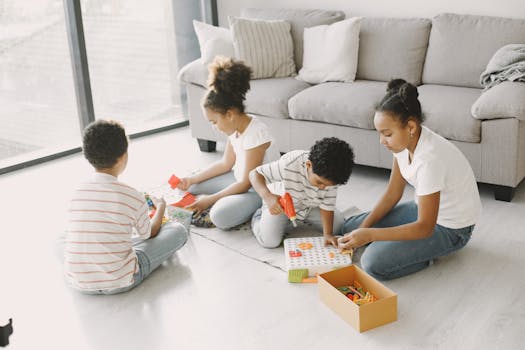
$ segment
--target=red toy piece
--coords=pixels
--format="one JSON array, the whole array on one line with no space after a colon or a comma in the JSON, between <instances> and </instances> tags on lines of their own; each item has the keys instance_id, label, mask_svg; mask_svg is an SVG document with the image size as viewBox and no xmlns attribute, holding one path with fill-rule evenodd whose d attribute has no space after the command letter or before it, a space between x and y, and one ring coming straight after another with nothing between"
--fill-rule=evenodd
<instances>
[{"instance_id":1,"label":"red toy piece","mask_svg":"<svg viewBox=\"0 0 525 350\"><path fill-rule=\"evenodd\" d=\"M302 252L298 250L294 251L289 251L289 256L293 258L294 257L300 257L302 256Z\"/></svg>"},{"instance_id":2,"label":"red toy piece","mask_svg":"<svg viewBox=\"0 0 525 350\"><path fill-rule=\"evenodd\" d=\"M168 181L168 184L169 182L171 188L174 189L177 187L181 180L176 175L172 174Z\"/></svg>"},{"instance_id":3,"label":"red toy piece","mask_svg":"<svg viewBox=\"0 0 525 350\"><path fill-rule=\"evenodd\" d=\"M170 205L172 206L179 207L183 208L194 203L196 200L195 196L189 192L186 192L183 197L182 199L175 203L171 203Z\"/></svg>"},{"instance_id":4,"label":"red toy piece","mask_svg":"<svg viewBox=\"0 0 525 350\"><path fill-rule=\"evenodd\" d=\"M296 214L292 198L288 192L285 192L283 196L279 197L279 202L281 206L284 210L285 214L291 221L294 227L297 227L296 220Z\"/></svg>"}]
</instances>

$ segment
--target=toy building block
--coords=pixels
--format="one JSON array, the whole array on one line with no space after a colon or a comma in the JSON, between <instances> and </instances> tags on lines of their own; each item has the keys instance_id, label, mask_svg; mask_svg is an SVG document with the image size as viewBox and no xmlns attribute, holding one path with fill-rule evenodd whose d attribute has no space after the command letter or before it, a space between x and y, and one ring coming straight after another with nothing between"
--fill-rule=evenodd
<instances>
[{"instance_id":1,"label":"toy building block","mask_svg":"<svg viewBox=\"0 0 525 350\"><path fill-rule=\"evenodd\" d=\"M183 196L183 198L177 202L173 203L170 204L170 205L183 208L194 203L196 201L196 197L192 194L190 192L186 192Z\"/></svg>"},{"instance_id":2,"label":"toy building block","mask_svg":"<svg viewBox=\"0 0 525 350\"><path fill-rule=\"evenodd\" d=\"M296 214L292 198L288 192L287 192L283 194L285 195L279 197L279 202L281 206L284 210L285 211L285 215L290 219L294 227L297 227L296 220Z\"/></svg>"},{"instance_id":3,"label":"toy building block","mask_svg":"<svg viewBox=\"0 0 525 350\"><path fill-rule=\"evenodd\" d=\"M177 187L181 180L176 175L172 174L168 181L169 184L172 189L175 189Z\"/></svg>"},{"instance_id":4,"label":"toy building block","mask_svg":"<svg viewBox=\"0 0 525 350\"><path fill-rule=\"evenodd\" d=\"M304 279L308 277L308 269L297 269L295 270L289 270L288 273L288 282L293 283L301 283Z\"/></svg>"}]
</instances>

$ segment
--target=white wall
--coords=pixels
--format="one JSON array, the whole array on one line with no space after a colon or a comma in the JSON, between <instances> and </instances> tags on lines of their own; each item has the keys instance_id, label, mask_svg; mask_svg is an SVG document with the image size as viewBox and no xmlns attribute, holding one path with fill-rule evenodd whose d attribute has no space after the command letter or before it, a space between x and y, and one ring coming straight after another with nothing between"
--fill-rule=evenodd
<instances>
[{"instance_id":1,"label":"white wall","mask_svg":"<svg viewBox=\"0 0 525 350\"><path fill-rule=\"evenodd\" d=\"M440 13L445 12L518 18L525 18L525 0L218 0L219 25L228 26L227 15L239 16L242 8L252 7L263 8L306 8L315 9L320 8L325 9L342 10L349 16L386 17L425 17L429 18Z\"/></svg>"}]
</instances>

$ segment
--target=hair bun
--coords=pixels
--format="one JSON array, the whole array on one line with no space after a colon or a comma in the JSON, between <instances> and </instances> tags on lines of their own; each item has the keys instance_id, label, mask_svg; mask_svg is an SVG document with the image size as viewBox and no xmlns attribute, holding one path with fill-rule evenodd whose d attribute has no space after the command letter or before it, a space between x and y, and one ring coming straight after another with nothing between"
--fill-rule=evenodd
<instances>
[{"instance_id":1,"label":"hair bun","mask_svg":"<svg viewBox=\"0 0 525 350\"><path fill-rule=\"evenodd\" d=\"M387 93L391 93L396 92L401 88L401 86L407 83L404 79L393 79L389 81L387 87Z\"/></svg>"},{"instance_id":2,"label":"hair bun","mask_svg":"<svg viewBox=\"0 0 525 350\"><path fill-rule=\"evenodd\" d=\"M417 87L409 83L405 83L399 88L398 92L401 97L406 101L412 101L417 100L417 99L419 95L417 89Z\"/></svg>"},{"instance_id":3,"label":"hair bun","mask_svg":"<svg viewBox=\"0 0 525 350\"><path fill-rule=\"evenodd\" d=\"M243 100L246 93L250 88L250 83L249 83L252 71L250 68L240 61L235 61L231 58L217 56L209 66L209 71L208 86L218 94L222 94L239 97Z\"/></svg>"}]
</instances>

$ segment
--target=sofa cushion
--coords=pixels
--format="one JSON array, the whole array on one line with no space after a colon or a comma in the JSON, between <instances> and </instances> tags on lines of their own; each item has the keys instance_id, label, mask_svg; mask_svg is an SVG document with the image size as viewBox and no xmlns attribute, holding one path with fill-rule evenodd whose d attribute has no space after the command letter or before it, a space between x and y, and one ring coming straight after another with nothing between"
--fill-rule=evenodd
<instances>
[{"instance_id":1,"label":"sofa cushion","mask_svg":"<svg viewBox=\"0 0 525 350\"><path fill-rule=\"evenodd\" d=\"M423 84L438 84L479 88L481 74L496 51L504 45L516 43L525 43L525 20L483 16L448 14L441 14L433 18L426 60L423 72Z\"/></svg>"},{"instance_id":2,"label":"sofa cushion","mask_svg":"<svg viewBox=\"0 0 525 350\"><path fill-rule=\"evenodd\" d=\"M506 81L495 86L482 93L481 95L472 106L471 111L473 117L477 119L515 118L525 121L525 83L519 82L512 82Z\"/></svg>"},{"instance_id":3,"label":"sofa cushion","mask_svg":"<svg viewBox=\"0 0 525 350\"><path fill-rule=\"evenodd\" d=\"M297 78L312 84L316 84L331 81L351 82L355 80L359 45L360 17L355 17L329 25L323 25L304 29L304 45L303 66L300 70Z\"/></svg>"},{"instance_id":4,"label":"sofa cushion","mask_svg":"<svg viewBox=\"0 0 525 350\"><path fill-rule=\"evenodd\" d=\"M256 79L265 78L296 76L296 69L294 59L294 53L293 42L291 34L291 26L289 22L280 20L260 20L229 17L230 29L232 33L235 58L244 61L244 63L252 68L252 78Z\"/></svg>"},{"instance_id":5,"label":"sofa cushion","mask_svg":"<svg viewBox=\"0 0 525 350\"><path fill-rule=\"evenodd\" d=\"M375 107L384 95L386 90L386 83L382 82L364 81L356 81L352 83L329 82L314 86L303 91L291 98L288 105L291 119L316 121L349 126L365 129L374 129L373 119L375 112Z\"/></svg>"},{"instance_id":6,"label":"sofa cushion","mask_svg":"<svg viewBox=\"0 0 525 350\"><path fill-rule=\"evenodd\" d=\"M472 142L479 143L481 140L481 122L471 116L470 110L472 105L481 94L481 89L435 85L423 85L418 87L419 97L425 119L424 124L437 133L446 138L457 141Z\"/></svg>"},{"instance_id":7,"label":"sofa cushion","mask_svg":"<svg viewBox=\"0 0 525 350\"><path fill-rule=\"evenodd\" d=\"M278 9L274 8L264 9L247 8L242 10L241 15L243 17L256 19L275 20L285 20L291 23L291 29L294 45L294 57L297 71L302 67L303 55L303 34L304 28L320 25L333 23L345 19L345 14L341 11L320 10L300 9Z\"/></svg>"},{"instance_id":8,"label":"sofa cushion","mask_svg":"<svg viewBox=\"0 0 525 350\"><path fill-rule=\"evenodd\" d=\"M210 25L209 24L193 20L193 25L199 44L201 54L201 58L204 63L210 63L214 60L215 56L221 55L219 56L234 57L234 52L233 41L231 33L228 29Z\"/></svg>"},{"instance_id":9,"label":"sofa cushion","mask_svg":"<svg viewBox=\"0 0 525 350\"><path fill-rule=\"evenodd\" d=\"M185 83L190 83L198 85L207 88L207 81L209 73L208 69L207 64L204 63L202 59L198 59L189 63L182 68L180 70L178 74L178 81Z\"/></svg>"},{"instance_id":10,"label":"sofa cushion","mask_svg":"<svg viewBox=\"0 0 525 350\"><path fill-rule=\"evenodd\" d=\"M421 78L431 25L431 21L427 19L414 18L409 19L397 18L363 18L361 25L358 67L357 72L357 79L383 81L388 81L393 78L402 78L417 85L421 82Z\"/></svg>"},{"instance_id":11,"label":"sofa cushion","mask_svg":"<svg viewBox=\"0 0 525 350\"><path fill-rule=\"evenodd\" d=\"M291 97L310 86L308 83L289 77L287 78L278 78L253 80L249 83L251 87L246 96L246 112L276 118L289 118L288 101Z\"/></svg>"}]
</instances>

